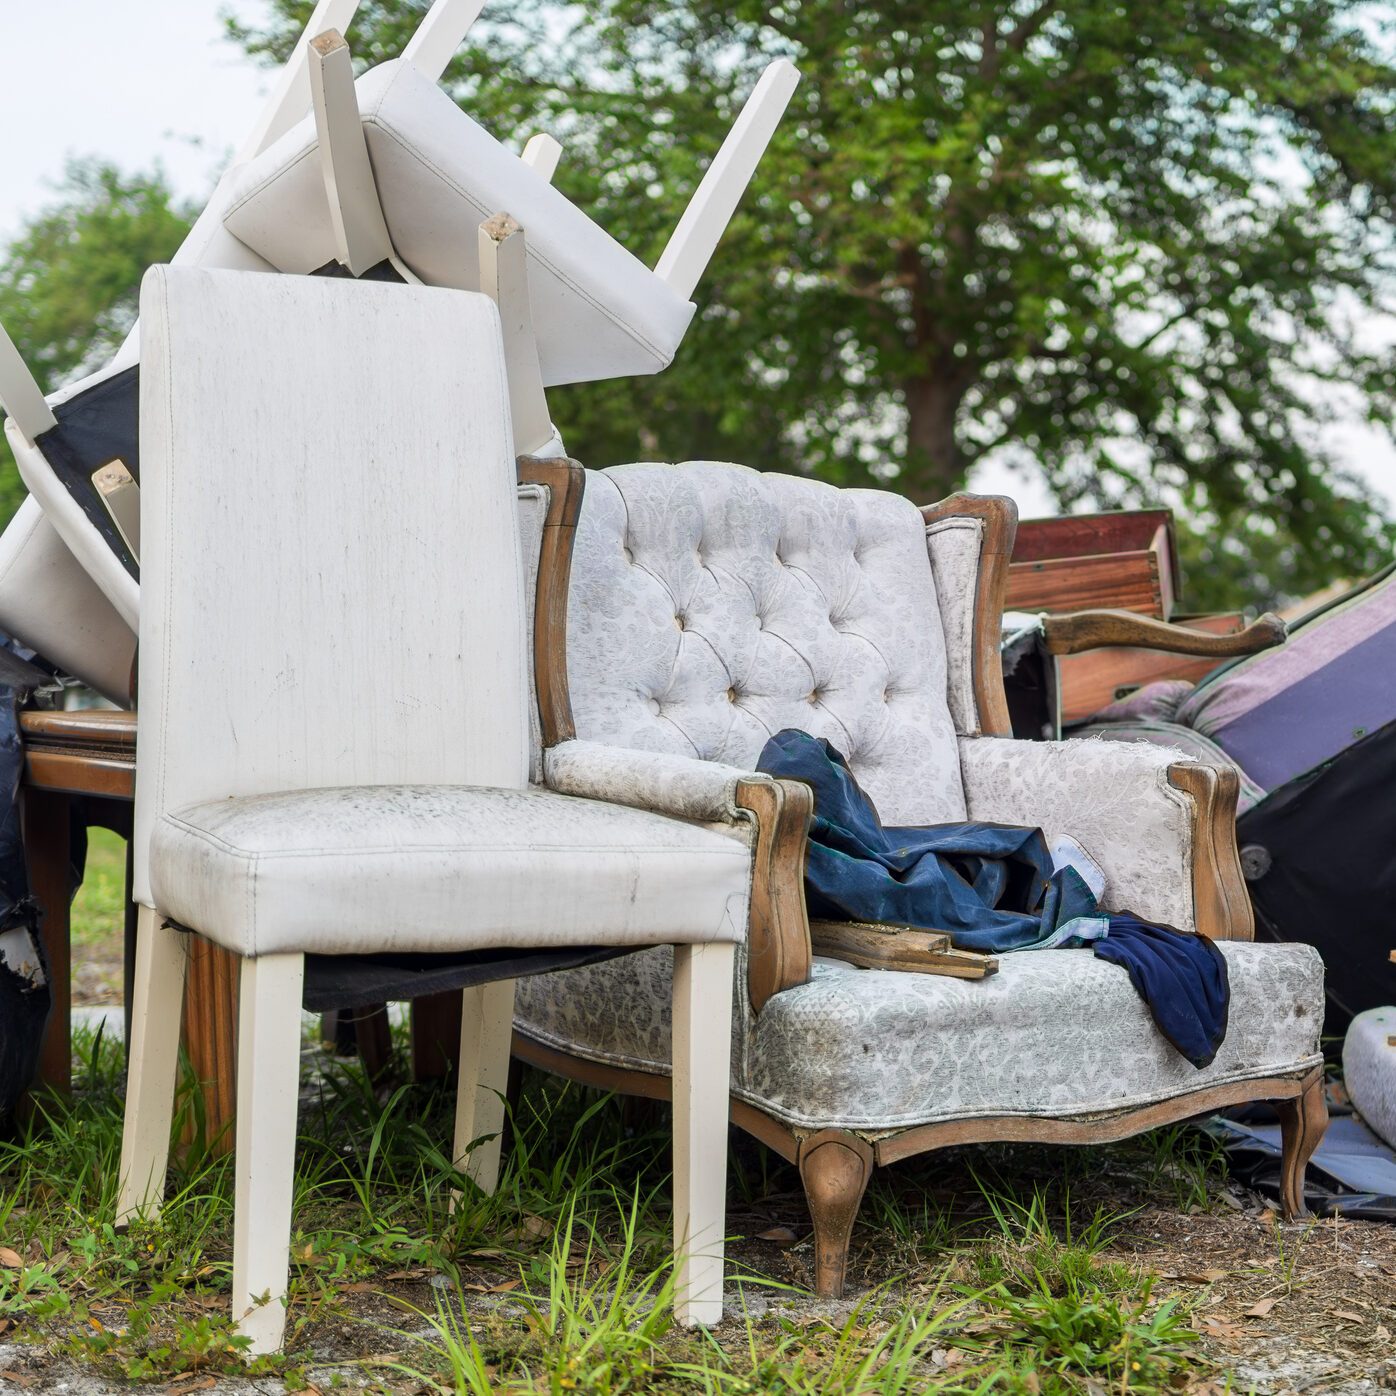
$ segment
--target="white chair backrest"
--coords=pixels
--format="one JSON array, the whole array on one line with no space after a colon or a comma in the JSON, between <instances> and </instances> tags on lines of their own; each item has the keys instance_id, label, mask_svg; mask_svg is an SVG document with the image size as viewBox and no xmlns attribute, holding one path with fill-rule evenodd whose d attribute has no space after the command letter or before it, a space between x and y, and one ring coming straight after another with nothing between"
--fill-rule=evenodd
<instances>
[{"instance_id":1,"label":"white chair backrest","mask_svg":"<svg viewBox=\"0 0 1396 1396\"><path fill-rule=\"evenodd\" d=\"M497 311L484 295L419 287L160 267L149 272L143 287L144 345L141 412L143 561L135 844L135 896L148 903L147 851L151 825L163 814L202 800L292 789L400 783L480 784L521 789L528 772L527 672L512 440Z\"/></svg>"}]
</instances>

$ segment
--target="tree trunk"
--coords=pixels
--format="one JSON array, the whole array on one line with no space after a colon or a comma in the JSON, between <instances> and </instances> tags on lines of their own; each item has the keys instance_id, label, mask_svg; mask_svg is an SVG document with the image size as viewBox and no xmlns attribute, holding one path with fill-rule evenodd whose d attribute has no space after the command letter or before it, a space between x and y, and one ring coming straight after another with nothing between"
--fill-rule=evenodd
<instances>
[{"instance_id":1,"label":"tree trunk","mask_svg":"<svg viewBox=\"0 0 1396 1396\"><path fill-rule=\"evenodd\" d=\"M957 442L955 429L958 411L968 385L963 375L950 370L936 370L905 383L904 392L908 415L907 456L897 489L920 505L934 503L953 493L963 485L968 463Z\"/></svg>"}]
</instances>

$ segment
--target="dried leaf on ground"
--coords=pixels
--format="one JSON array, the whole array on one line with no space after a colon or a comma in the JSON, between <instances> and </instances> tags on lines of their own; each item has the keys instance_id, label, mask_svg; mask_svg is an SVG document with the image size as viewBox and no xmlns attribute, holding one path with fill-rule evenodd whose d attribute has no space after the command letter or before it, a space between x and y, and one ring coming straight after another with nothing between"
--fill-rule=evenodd
<instances>
[{"instance_id":1,"label":"dried leaf on ground","mask_svg":"<svg viewBox=\"0 0 1396 1396\"><path fill-rule=\"evenodd\" d=\"M1279 1301L1278 1297L1273 1296L1261 1300L1244 1311L1244 1317L1261 1318L1268 1316Z\"/></svg>"},{"instance_id":2,"label":"dried leaf on ground","mask_svg":"<svg viewBox=\"0 0 1396 1396\"><path fill-rule=\"evenodd\" d=\"M0 1246L0 1266L11 1269L21 1269L26 1264L20 1254L8 1246Z\"/></svg>"}]
</instances>

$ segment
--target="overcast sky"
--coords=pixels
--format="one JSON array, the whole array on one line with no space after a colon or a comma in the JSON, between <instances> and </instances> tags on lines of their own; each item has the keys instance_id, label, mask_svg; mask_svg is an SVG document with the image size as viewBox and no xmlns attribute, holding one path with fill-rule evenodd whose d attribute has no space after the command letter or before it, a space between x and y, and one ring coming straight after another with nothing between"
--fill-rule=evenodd
<instances>
[{"instance_id":1,"label":"overcast sky","mask_svg":"<svg viewBox=\"0 0 1396 1396\"><path fill-rule=\"evenodd\" d=\"M158 160L179 193L198 198L210 190L214 172L241 141L256 115L270 78L221 37L220 10L230 7L244 20L256 20L266 12L263 0L85 0L0 0L0 48L5 60L0 89L0 242L45 204L68 156L101 155L128 169L148 168ZM1356 423L1334 433L1333 441L1347 463L1383 491L1396 511L1396 452L1382 434ZM1050 500L1038 482L992 464L975 475L973 487L1016 495L1024 517L1052 512Z\"/></svg>"}]
</instances>

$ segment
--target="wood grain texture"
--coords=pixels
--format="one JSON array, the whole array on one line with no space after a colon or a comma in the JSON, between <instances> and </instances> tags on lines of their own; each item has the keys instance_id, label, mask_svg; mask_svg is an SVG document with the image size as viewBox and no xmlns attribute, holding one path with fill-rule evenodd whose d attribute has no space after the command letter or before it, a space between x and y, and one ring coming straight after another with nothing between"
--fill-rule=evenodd
<instances>
[{"instance_id":1,"label":"wood grain texture","mask_svg":"<svg viewBox=\"0 0 1396 1396\"><path fill-rule=\"evenodd\" d=\"M52 1006L41 1044L35 1088L67 1096L71 1090L71 975L70 914L72 893L70 800L62 793L28 787L21 793L21 823L30 890L42 911L39 928L47 963Z\"/></svg>"},{"instance_id":2,"label":"wood grain texture","mask_svg":"<svg viewBox=\"0 0 1396 1396\"><path fill-rule=\"evenodd\" d=\"M993 956L954 948L947 933L881 923L814 920L810 922L810 937L813 953L839 959L859 967L920 973L970 979L981 979L998 971L998 959Z\"/></svg>"},{"instance_id":3,"label":"wood grain texture","mask_svg":"<svg viewBox=\"0 0 1396 1396\"><path fill-rule=\"evenodd\" d=\"M1283 1101L1303 1094L1312 1076L1260 1078L1207 1087L1108 1116L1063 1119L1042 1115L990 1116L928 1124L883 1137L874 1143L877 1163L882 1166L943 1147L996 1142L1083 1145L1114 1142L1156 1128L1215 1111L1229 1105L1253 1101Z\"/></svg>"},{"instance_id":4,"label":"wood grain texture","mask_svg":"<svg viewBox=\"0 0 1396 1396\"><path fill-rule=\"evenodd\" d=\"M1020 521L1012 559L1017 563L1147 550L1162 526L1172 537L1172 513L1166 509L1148 509L1062 515Z\"/></svg>"},{"instance_id":5,"label":"wood grain texture","mask_svg":"<svg viewBox=\"0 0 1396 1396\"><path fill-rule=\"evenodd\" d=\"M189 935L184 1007L184 1041L202 1101L204 1139L211 1153L223 1156L233 1150L236 1134L240 957L196 935ZM192 1117L186 1121L183 1143L193 1144L196 1122Z\"/></svg>"},{"instance_id":6,"label":"wood grain texture","mask_svg":"<svg viewBox=\"0 0 1396 1396\"><path fill-rule=\"evenodd\" d=\"M1199 681L1219 663L1213 658L1194 658L1150 649L1125 647L1061 656L1056 661L1062 723L1068 725L1087 719L1107 705L1150 683L1166 680ZM1243 628L1245 621L1238 612L1190 618L1179 623L1191 629L1216 634L1230 634Z\"/></svg>"},{"instance_id":7,"label":"wood grain texture","mask_svg":"<svg viewBox=\"0 0 1396 1396\"><path fill-rule=\"evenodd\" d=\"M1121 610L1090 610L1043 617L1042 626L1046 649L1053 655L1071 655L1101 648L1131 646L1178 654L1225 658L1255 653L1282 643L1288 633L1283 619L1268 612L1242 629L1228 633L1209 633L1190 626L1173 624Z\"/></svg>"},{"instance_id":8,"label":"wood grain texture","mask_svg":"<svg viewBox=\"0 0 1396 1396\"><path fill-rule=\"evenodd\" d=\"M1234 769L1184 761L1168 766L1169 783L1192 799L1192 878L1196 931L1213 939L1252 940L1254 935L1254 913L1244 882L1236 840L1235 816L1240 780Z\"/></svg>"},{"instance_id":9,"label":"wood grain texture","mask_svg":"<svg viewBox=\"0 0 1396 1396\"><path fill-rule=\"evenodd\" d=\"M568 598L575 533L585 487L585 469L573 460L521 456L517 462L518 483L546 485L549 497L540 552L532 643L538 706L544 747L550 747L575 737L568 684L566 647Z\"/></svg>"},{"instance_id":10,"label":"wood grain texture","mask_svg":"<svg viewBox=\"0 0 1396 1396\"><path fill-rule=\"evenodd\" d=\"M1326 1130L1329 1119L1325 1096L1323 1074L1320 1070L1309 1079L1302 1093L1279 1104L1282 1143L1281 1188L1282 1211L1286 1220L1295 1220L1309 1215L1303 1191L1307 1166Z\"/></svg>"},{"instance_id":11,"label":"wood grain texture","mask_svg":"<svg viewBox=\"0 0 1396 1396\"><path fill-rule=\"evenodd\" d=\"M978 519L984 524L975 601L975 625L973 651L973 685L981 732L987 736L1012 736L1012 726L1005 693L999 652L1002 625L1017 527L1017 505L1008 497L957 493L938 503L920 509L926 526L950 517L965 516Z\"/></svg>"},{"instance_id":12,"label":"wood grain texture","mask_svg":"<svg viewBox=\"0 0 1396 1396\"><path fill-rule=\"evenodd\" d=\"M1006 600L1008 610L1032 612L1062 612L1093 608L1118 608L1166 619L1172 609L1165 602L1160 561L1154 552L1138 552L1092 557L1055 559L1011 564Z\"/></svg>"},{"instance_id":13,"label":"wood grain texture","mask_svg":"<svg viewBox=\"0 0 1396 1396\"><path fill-rule=\"evenodd\" d=\"M757 825L748 934L748 992L753 1011L758 1013L773 995L810 979L812 954L804 892L804 871L807 833L813 813L813 794L808 786L796 781L780 780L770 782L739 781L736 790L736 804L750 812Z\"/></svg>"},{"instance_id":14,"label":"wood grain texture","mask_svg":"<svg viewBox=\"0 0 1396 1396\"><path fill-rule=\"evenodd\" d=\"M843 1296L852 1229L875 1164L874 1148L865 1140L852 1132L829 1129L801 1139L797 1161L814 1228L815 1266L815 1293L822 1299L837 1299Z\"/></svg>"}]
</instances>

